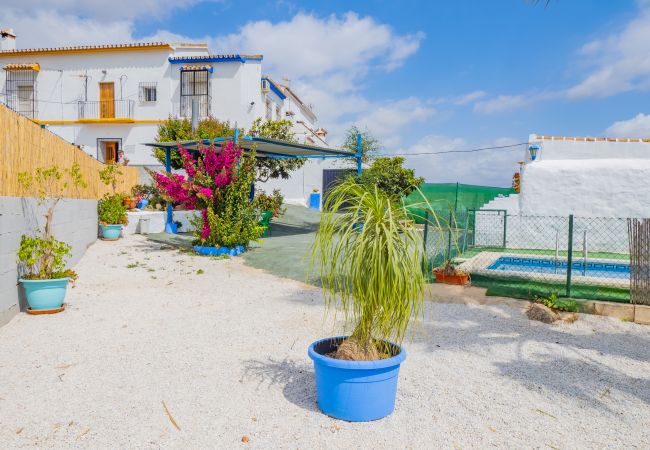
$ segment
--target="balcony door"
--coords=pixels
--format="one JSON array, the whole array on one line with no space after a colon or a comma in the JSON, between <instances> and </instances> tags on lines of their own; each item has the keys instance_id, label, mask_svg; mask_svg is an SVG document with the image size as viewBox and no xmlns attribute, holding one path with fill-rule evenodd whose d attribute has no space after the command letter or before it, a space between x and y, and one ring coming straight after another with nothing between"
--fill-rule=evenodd
<instances>
[{"instance_id":1,"label":"balcony door","mask_svg":"<svg viewBox=\"0 0 650 450\"><path fill-rule=\"evenodd\" d=\"M100 92L100 118L114 118L115 116L114 86L114 82L99 82Z\"/></svg>"}]
</instances>

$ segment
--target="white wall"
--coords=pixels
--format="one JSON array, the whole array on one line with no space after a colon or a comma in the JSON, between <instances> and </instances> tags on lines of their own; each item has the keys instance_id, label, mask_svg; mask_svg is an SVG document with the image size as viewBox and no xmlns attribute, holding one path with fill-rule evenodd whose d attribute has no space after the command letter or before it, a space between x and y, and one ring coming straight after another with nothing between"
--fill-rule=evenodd
<instances>
[{"instance_id":1,"label":"white wall","mask_svg":"<svg viewBox=\"0 0 650 450\"><path fill-rule=\"evenodd\" d=\"M19 247L22 234L33 234L37 228L43 226L42 208L38 208L35 199L14 197L0 197L0 326L7 322L15 314L26 306L21 287L18 284L17 262L16 255ZM57 206L54 213L53 232L55 238L72 245L72 255L67 267L72 267L81 259L87 248L96 240L98 231L97 208L97 200L63 199Z\"/></svg>"},{"instance_id":2,"label":"white wall","mask_svg":"<svg viewBox=\"0 0 650 450\"><path fill-rule=\"evenodd\" d=\"M520 210L523 215L573 215L588 217L650 217L650 159L593 159L591 160L555 160L539 161L526 165L521 181Z\"/></svg>"},{"instance_id":3,"label":"white wall","mask_svg":"<svg viewBox=\"0 0 650 450\"><path fill-rule=\"evenodd\" d=\"M568 138L564 140L556 139L541 139L537 135L533 134L529 136L529 142L541 146L534 165L537 161L560 160L608 159L650 159L650 140L631 142L600 140L591 141L575 140ZM527 149L525 152L525 160L527 163L531 162L531 157Z\"/></svg>"}]
</instances>

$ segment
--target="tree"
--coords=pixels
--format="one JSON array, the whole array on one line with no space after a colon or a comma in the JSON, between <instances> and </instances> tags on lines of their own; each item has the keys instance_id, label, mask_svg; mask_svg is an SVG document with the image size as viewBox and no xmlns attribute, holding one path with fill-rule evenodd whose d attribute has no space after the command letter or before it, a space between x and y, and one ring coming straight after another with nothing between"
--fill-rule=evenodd
<instances>
[{"instance_id":1,"label":"tree","mask_svg":"<svg viewBox=\"0 0 650 450\"><path fill-rule=\"evenodd\" d=\"M365 164L371 161L375 158L377 154L382 148L381 144L378 139L371 135L368 130L362 132L355 124L346 131L345 139L340 149L356 154L357 152L357 134L361 133L362 143L362 160ZM354 164L356 165L356 160L350 160Z\"/></svg>"},{"instance_id":2,"label":"tree","mask_svg":"<svg viewBox=\"0 0 650 450\"><path fill-rule=\"evenodd\" d=\"M403 168L404 158L400 156L398 157L379 157L375 159L371 167L364 170L360 179L360 183L371 186L375 185L394 200L404 196L408 196L411 192L424 183L424 177L415 177L414 170Z\"/></svg>"},{"instance_id":3,"label":"tree","mask_svg":"<svg viewBox=\"0 0 650 450\"><path fill-rule=\"evenodd\" d=\"M298 169L303 166L306 160L304 158L296 159L276 159L258 158L256 162L256 177L257 181L265 182L269 179L275 179L279 178L286 179L290 178L290 172ZM291 130L293 123L288 120L264 120L258 118L253 123L249 132L251 135L256 136L282 140L289 142L297 142L294 134Z\"/></svg>"},{"instance_id":4,"label":"tree","mask_svg":"<svg viewBox=\"0 0 650 450\"><path fill-rule=\"evenodd\" d=\"M192 131L191 121L188 119L177 119L171 117L163 123L159 125L157 134L155 138L155 142L176 142L188 140L211 139L218 137L229 136L233 136L235 131L229 122L223 122L217 119L210 117L199 121L196 131ZM182 169L182 160L180 154L176 151L171 151L171 165L173 169ZM165 162L165 149L157 148L153 150L155 156L164 166Z\"/></svg>"}]
</instances>

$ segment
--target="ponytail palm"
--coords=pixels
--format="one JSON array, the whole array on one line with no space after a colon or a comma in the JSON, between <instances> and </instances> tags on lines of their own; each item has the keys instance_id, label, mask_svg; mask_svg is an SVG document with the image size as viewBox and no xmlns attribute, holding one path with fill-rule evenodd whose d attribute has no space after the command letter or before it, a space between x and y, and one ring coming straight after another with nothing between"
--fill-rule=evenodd
<instances>
[{"instance_id":1,"label":"ponytail palm","mask_svg":"<svg viewBox=\"0 0 650 450\"><path fill-rule=\"evenodd\" d=\"M423 245L421 234L408 218L406 210L374 185L364 185L351 178L335 187L328 196L312 252L312 265L320 275L325 294L327 306L342 311L347 325L352 331L350 339L364 349L377 346L386 341L401 343L411 320L421 314L424 296L425 278L422 269ZM387 347L379 347L380 352L391 353Z\"/></svg>"}]
</instances>

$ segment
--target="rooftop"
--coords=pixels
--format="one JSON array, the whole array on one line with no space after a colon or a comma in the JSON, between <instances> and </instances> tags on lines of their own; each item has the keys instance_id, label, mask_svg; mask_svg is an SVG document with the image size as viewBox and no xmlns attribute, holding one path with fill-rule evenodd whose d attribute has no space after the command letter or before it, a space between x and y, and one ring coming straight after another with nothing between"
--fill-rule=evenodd
<instances>
[{"instance_id":1,"label":"rooftop","mask_svg":"<svg viewBox=\"0 0 650 450\"><path fill-rule=\"evenodd\" d=\"M627 138L617 137L613 138L605 137L571 137L563 136L541 135L531 135L532 140L540 140L563 141L572 141L595 142L641 142L650 143L650 138Z\"/></svg>"},{"instance_id":2,"label":"rooftop","mask_svg":"<svg viewBox=\"0 0 650 450\"><path fill-rule=\"evenodd\" d=\"M102 45L86 45L80 46L50 47L23 49L1 50L0 56L22 55L41 54L79 53L92 52L105 52L131 50L173 50L175 45L181 46L185 44L173 44L161 42L151 42L149 43L110 44ZM191 44L195 46L200 44Z\"/></svg>"}]
</instances>

